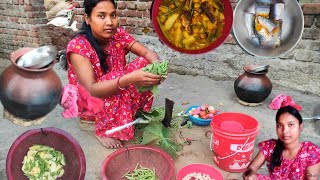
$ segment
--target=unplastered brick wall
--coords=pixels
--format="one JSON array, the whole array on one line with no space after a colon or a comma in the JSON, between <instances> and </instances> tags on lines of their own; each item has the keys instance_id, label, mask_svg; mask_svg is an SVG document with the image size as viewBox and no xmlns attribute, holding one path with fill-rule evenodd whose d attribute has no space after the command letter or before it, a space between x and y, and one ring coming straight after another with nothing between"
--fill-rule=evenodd
<instances>
[{"instance_id":1,"label":"unplastered brick wall","mask_svg":"<svg viewBox=\"0 0 320 180\"><path fill-rule=\"evenodd\" d=\"M19 49L21 47L37 47L43 44L47 44L51 43L51 39L47 36L47 32L45 26L47 22L44 6L43 0L1 0L0 3L0 58L8 58L10 53L15 50Z\"/></svg>"},{"instance_id":2,"label":"unplastered brick wall","mask_svg":"<svg viewBox=\"0 0 320 180\"><path fill-rule=\"evenodd\" d=\"M319 55L320 47L320 4L301 4L304 15L305 27L302 39L297 48L300 48L299 53L293 54L289 54L283 57L285 59L293 59L299 61L304 61L316 63L320 63L320 53ZM119 16L119 22L120 26L124 27L129 33L137 35L156 36L153 27L152 22L150 18L150 11L152 3L152 0L129 0L125 1L117 1L118 10ZM83 18L84 11L83 6L83 1L79 1L82 7L75 10L76 18L75 18L78 22L82 22ZM228 44L237 45L231 33L226 40L224 44ZM232 4L233 8L235 8L238 0L229 0Z\"/></svg>"},{"instance_id":3,"label":"unplastered brick wall","mask_svg":"<svg viewBox=\"0 0 320 180\"><path fill-rule=\"evenodd\" d=\"M116 1L117 3L118 12L119 20L119 25L121 26L127 31L132 34L141 35L143 35L156 36L156 35L153 29L152 23L150 19L150 12L152 1L153 0L128 0L126 1ZM76 1L79 2L81 7L76 9L74 12L75 12L75 20L78 22L82 22L83 18L84 10L83 5L83 1Z\"/></svg>"},{"instance_id":4,"label":"unplastered brick wall","mask_svg":"<svg viewBox=\"0 0 320 180\"><path fill-rule=\"evenodd\" d=\"M305 28L303 34L300 48L302 49L301 54L297 53L295 58L296 60L305 61L309 62L320 63L320 3L318 4L303 4L302 8L304 15L304 26Z\"/></svg>"},{"instance_id":5,"label":"unplastered brick wall","mask_svg":"<svg viewBox=\"0 0 320 180\"><path fill-rule=\"evenodd\" d=\"M36 47L45 44L51 43L50 32L46 25L47 21L43 4L43 0L2 0L0 3L0 57L5 58L14 50L18 49L20 47ZM130 34L152 36L156 37L150 17L150 11L152 3L152 0L131 0L121 1L117 1L119 17L119 24L127 30ZM302 41L307 40L301 45L309 48L313 58L319 50L320 28L320 4L303 4L302 8L305 15L305 29ZM75 8L75 20L79 23L78 28L82 21L84 12L83 1L79 1L75 0L80 3L80 8ZM228 44L236 44L231 34L224 43ZM303 57L299 57L298 60L314 60L320 63L320 58L303 59ZM238 0L230 0L234 8Z\"/></svg>"},{"instance_id":6,"label":"unplastered brick wall","mask_svg":"<svg viewBox=\"0 0 320 180\"><path fill-rule=\"evenodd\" d=\"M124 27L129 33L139 35L143 35L156 36L153 27L152 22L150 18L150 11L152 3L152 0L127 0L125 1L117 1L117 4L119 16L119 22L120 26ZM320 29L320 4L301 4L305 17L304 16L305 24L305 30L303 39L319 40L313 43L318 43L318 46L313 46L314 44L312 43L313 48L318 47L319 49ZM75 18L78 22L82 22L83 18L84 10L83 5L83 1L77 1L80 3L81 7L75 10L76 17ZM231 34L224 43L231 44L236 44ZM234 9L235 8L239 0L230 0L231 3Z\"/></svg>"}]
</instances>

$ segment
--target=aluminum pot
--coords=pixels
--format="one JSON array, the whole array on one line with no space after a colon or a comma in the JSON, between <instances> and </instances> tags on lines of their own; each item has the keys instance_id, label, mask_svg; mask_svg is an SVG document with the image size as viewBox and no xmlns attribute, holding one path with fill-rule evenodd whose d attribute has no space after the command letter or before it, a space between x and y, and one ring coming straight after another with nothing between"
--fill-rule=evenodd
<instances>
[{"instance_id":1,"label":"aluminum pot","mask_svg":"<svg viewBox=\"0 0 320 180\"><path fill-rule=\"evenodd\" d=\"M284 6L283 21L282 25L281 44L279 47L273 48L265 48L261 47L259 43L250 38L247 29L246 24L245 13L253 13L255 6L256 0L240 0L237 5L234 11L233 28L233 35L238 45L246 52L250 54L258 57L271 58L279 57L284 55L291 51L299 42L302 37L303 32L304 28L304 18L302 10L299 3L295 0L283 0Z\"/></svg>"},{"instance_id":2,"label":"aluminum pot","mask_svg":"<svg viewBox=\"0 0 320 180\"><path fill-rule=\"evenodd\" d=\"M52 69L56 61L52 61L52 63L44 68L38 69L32 69L21 67L16 64L17 60L26 53L33 49L31 48L22 48L12 53L11 54L11 60L12 64L4 70L0 76L0 100L4 108L10 113L15 116L29 121L45 116L55 108L59 101L62 89L62 85L61 81L53 69Z\"/></svg>"}]
</instances>

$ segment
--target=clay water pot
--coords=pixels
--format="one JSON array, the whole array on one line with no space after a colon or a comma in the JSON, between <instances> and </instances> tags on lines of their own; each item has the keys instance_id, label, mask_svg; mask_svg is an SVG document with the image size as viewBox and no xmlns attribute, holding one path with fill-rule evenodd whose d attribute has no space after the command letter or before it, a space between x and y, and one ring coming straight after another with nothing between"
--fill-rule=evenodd
<instances>
[{"instance_id":1,"label":"clay water pot","mask_svg":"<svg viewBox=\"0 0 320 180\"><path fill-rule=\"evenodd\" d=\"M272 84L268 77L266 75L268 71L268 68L262 69L258 71L253 70L258 66L254 65L246 65L248 66L244 66L244 73L242 74L235 80L234 85L234 89L237 96L241 101L248 103L260 103L264 101L270 94L272 89Z\"/></svg>"},{"instance_id":2,"label":"clay water pot","mask_svg":"<svg viewBox=\"0 0 320 180\"><path fill-rule=\"evenodd\" d=\"M39 118L43 117L53 110L59 102L62 89L62 85L61 81L53 69L52 69L55 63L55 61L43 68L39 69L32 69L21 67L16 64L17 60L23 55L33 49L31 48L22 48L12 53L11 54L11 58L12 64L4 70L0 76L0 100L4 108L11 114L26 121L30 121Z\"/></svg>"}]
</instances>

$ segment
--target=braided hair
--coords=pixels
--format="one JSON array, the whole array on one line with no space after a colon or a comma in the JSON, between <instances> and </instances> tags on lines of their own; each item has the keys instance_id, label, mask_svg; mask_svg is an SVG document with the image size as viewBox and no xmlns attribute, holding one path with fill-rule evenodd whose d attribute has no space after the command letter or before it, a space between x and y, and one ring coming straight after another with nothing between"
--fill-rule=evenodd
<instances>
[{"instance_id":1,"label":"braided hair","mask_svg":"<svg viewBox=\"0 0 320 180\"><path fill-rule=\"evenodd\" d=\"M281 157L282 152L284 148L284 143L279 139L277 139L276 144L276 145L273 152L271 156L270 167L269 166L270 172L273 172L274 168L281 165L282 158ZM280 116L285 113L288 113L292 115L297 119L298 119L300 125L301 123L302 125L302 118L299 112L294 107L290 106L286 106L281 108L277 111L276 118L276 122L278 122Z\"/></svg>"}]
</instances>

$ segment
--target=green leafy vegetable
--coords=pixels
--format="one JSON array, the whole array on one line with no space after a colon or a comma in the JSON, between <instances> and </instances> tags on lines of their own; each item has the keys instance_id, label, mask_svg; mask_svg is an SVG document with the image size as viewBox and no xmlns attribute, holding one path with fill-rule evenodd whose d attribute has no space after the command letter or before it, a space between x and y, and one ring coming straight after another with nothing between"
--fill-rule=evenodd
<instances>
[{"instance_id":1,"label":"green leafy vegetable","mask_svg":"<svg viewBox=\"0 0 320 180\"><path fill-rule=\"evenodd\" d=\"M178 123L175 122L176 116L173 117L171 122L172 126L172 127L167 128L163 125L161 121L162 121L165 115L165 108L163 107L155 107L149 112L140 112L140 116L142 116L146 119L150 121L150 123L146 124L137 125L136 131L136 135L135 139L137 144L141 144L145 145L149 144L153 144L159 147L167 152L174 158L176 158L177 154L178 151L181 150L181 145L177 143L174 134L175 131L176 133L176 128ZM175 112L174 110L173 115Z\"/></svg>"},{"instance_id":2,"label":"green leafy vegetable","mask_svg":"<svg viewBox=\"0 0 320 180\"><path fill-rule=\"evenodd\" d=\"M66 164L64 156L60 151L55 150L55 149L48 146L40 145L34 145L29 148L29 150L24 158L23 162L22 170L27 177L32 180L39 180L46 179L51 180L56 179L64 174L64 170L63 168Z\"/></svg>"},{"instance_id":3,"label":"green leafy vegetable","mask_svg":"<svg viewBox=\"0 0 320 180\"><path fill-rule=\"evenodd\" d=\"M166 78L168 73L168 61L162 61L160 62L155 62L146 66L147 67L142 68L143 71L151 73L158 75L160 75L164 78ZM158 88L155 84L154 86L137 86L137 90L138 88L139 92L143 92L149 90L151 90L152 93L156 95L157 93L158 95Z\"/></svg>"},{"instance_id":4,"label":"green leafy vegetable","mask_svg":"<svg viewBox=\"0 0 320 180\"><path fill-rule=\"evenodd\" d=\"M148 112L139 111L140 114L138 115L143 117L147 120L152 121L162 121L165 115L165 108L163 107L154 107Z\"/></svg>"}]
</instances>

